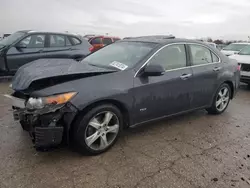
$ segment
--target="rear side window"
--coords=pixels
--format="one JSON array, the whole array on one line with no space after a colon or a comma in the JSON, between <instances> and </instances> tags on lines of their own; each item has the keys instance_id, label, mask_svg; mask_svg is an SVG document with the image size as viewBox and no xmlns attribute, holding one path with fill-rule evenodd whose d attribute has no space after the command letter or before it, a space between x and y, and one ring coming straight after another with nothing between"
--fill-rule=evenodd
<instances>
[{"instance_id":1,"label":"rear side window","mask_svg":"<svg viewBox=\"0 0 250 188\"><path fill-rule=\"evenodd\" d=\"M80 39L79 39L75 37L71 37L71 39L74 45L76 45L81 44L81 43Z\"/></svg>"},{"instance_id":2,"label":"rear side window","mask_svg":"<svg viewBox=\"0 0 250 188\"><path fill-rule=\"evenodd\" d=\"M192 62L193 65L199 65L211 63L213 62L211 52L208 48L198 45L188 45L190 46Z\"/></svg>"},{"instance_id":3,"label":"rear side window","mask_svg":"<svg viewBox=\"0 0 250 188\"><path fill-rule=\"evenodd\" d=\"M111 38L103 38L103 44L108 45L112 43L112 42Z\"/></svg>"},{"instance_id":4,"label":"rear side window","mask_svg":"<svg viewBox=\"0 0 250 188\"><path fill-rule=\"evenodd\" d=\"M70 43L69 37L65 36L66 40L66 46L72 46L71 41Z\"/></svg>"},{"instance_id":5,"label":"rear side window","mask_svg":"<svg viewBox=\"0 0 250 188\"><path fill-rule=\"evenodd\" d=\"M166 47L161 50L151 59L149 63L152 64L158 64L162 65L165 69L166 70L176 69L179 68L186 67L186 55L185 46L181 44L182 45L171 45Z\"/></svg>"},{"instance_id":6,"label":"rear side window","mask_svg":"<svg viewBox=\"0 0 250 188\"><path fill-rule=\"evenodd\" d=\"M213 62L219 62L219 59L217 55L216 55L212 52L211 51L212 57Z\"/></svg>"},{"instance_id":7,"label":"rear side window","mask_svg":"<svg viewBox=\"0 0 250 188\"><path fill-rule=\"evenodd\" d=\"M90 42L90 44L94 45L95 44L102 44L101 38L99 37L95 38L93 38Z\"/></svg>"},{"instance_id":8,"label":"rear side window","mask_svg":"<svg viewBox=\"0 0 250 188\"><path fill-rule=\"evenodd\" d=\"M50 47L62 47L66 46L66 37L62 35L50 35Z\"/></svg>"}]
</instances>

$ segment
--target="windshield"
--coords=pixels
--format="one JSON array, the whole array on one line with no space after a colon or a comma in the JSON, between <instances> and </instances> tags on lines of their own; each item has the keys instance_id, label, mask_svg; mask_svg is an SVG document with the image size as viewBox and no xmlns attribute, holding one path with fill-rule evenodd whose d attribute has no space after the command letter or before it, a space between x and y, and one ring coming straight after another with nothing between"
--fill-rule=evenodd
<instances>
[{"instance_id":1,"label":"windshield","mask_svg":"<svg viewBox=\"0 0 250 188\"><path fill-rule=\"evenodd\" d=\"M122 70L132 67L145 57L156 45L155 43L133 42L118 42L107 46L104 48L88 56L83 60L87 62L91 65L100 67L111 68Z\"/></svg>"},{"instance_id":2,"label":"windshield","mask_svg":"<svg viewBox=\"0 0 250 188\"><path fill-rule=\"evenodd\" d=\"M247 44L237 44L233 43L229 45L224 48L223 49L223 50L234 51L239 51L245 47L249 45Z\"/></svg>"},{"instance_id":3,"label":"windshield","mask_svg":"<svg viewBox=\"0 0 250 188\"><path fill-rule=\"evenodd\" d=\"M17 32L15 33L14 33L0 41L0 47L3 46L10 45L11 44L22 37L22 36L26 34L23 32Z\"/></svg>"},{"instance_id":4,"label":"windshield","mask_svg":"<svg viewBox=\"0 0 250 188\"><path fill-rule=\"evenodd\" d=\"M250 55L250 46L248 46L244 48L237 54L244 55Z\"/></svg>"}]
</instances>

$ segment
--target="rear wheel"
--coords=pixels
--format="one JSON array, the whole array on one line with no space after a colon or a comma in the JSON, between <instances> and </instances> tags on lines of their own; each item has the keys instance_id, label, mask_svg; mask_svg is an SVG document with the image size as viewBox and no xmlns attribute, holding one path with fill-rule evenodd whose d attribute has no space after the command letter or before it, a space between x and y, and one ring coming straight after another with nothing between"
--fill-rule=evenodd
<instances>
[{"instance_id":1,"label":"rear wheel","mask_svg":"<svg viewBox=\"0 0 250 188\"><path fill-rule=\"evenodd\" d=\"M228 106L229 102L230 102L231 92L230 86L227 84L225 83L221 85L217 91L215 97L214 97L212 106L210 108L206 109L210 114L220 114L224 112Z\"/></svg>"},{"instance_id":2,"label":"rear wheel","mask_svg":"<svg viewBox=\"0 0 250 188\"><path fill-rule=\"evenodd\" d=\"M74 129L74 142L77 147L78 151L82 153L96 155L94 154L99 154L109 149L116 141L122 129L122 123L123 121L121 113L118 108L113 105L108 104L104 104L96 107L91 110L86 114L82 117L77 120Z\"/></svg>"}]
</instances>

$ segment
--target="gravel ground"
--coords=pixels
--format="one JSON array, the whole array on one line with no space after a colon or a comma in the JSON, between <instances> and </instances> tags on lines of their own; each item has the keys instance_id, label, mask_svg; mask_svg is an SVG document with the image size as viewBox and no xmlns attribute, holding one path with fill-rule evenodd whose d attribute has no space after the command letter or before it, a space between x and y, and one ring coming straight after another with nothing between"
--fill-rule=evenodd
<instances>
[{"instance_id":1,"label":"gravel ground","mask_svg":"<svg viewBox=\"0 0 250 188\"><path fill-rule=\"evenodd\" d=\"M30 139L27 133L23 131L18 123L13 121L10 103L10 100L0 95L0 188L27 188L31 187L40 188L51 188L56 187L75 188L136 187L140 187L144 188L148 187L185 188L222 188L239 187L241 188L250 187L250 95L250 91L244 87L241 87L236 98L232 101L227 110L224 114L217 116L208 115L205 111L199 111L152 123L131 129L125 131L115 146L110 150L102 155L91 157L82 156L74 152L67 148L62 148L47 152L37 152L33 147ZM8 92L8 83L0 83L0 94Z\"/></svg>"}]
</instances>

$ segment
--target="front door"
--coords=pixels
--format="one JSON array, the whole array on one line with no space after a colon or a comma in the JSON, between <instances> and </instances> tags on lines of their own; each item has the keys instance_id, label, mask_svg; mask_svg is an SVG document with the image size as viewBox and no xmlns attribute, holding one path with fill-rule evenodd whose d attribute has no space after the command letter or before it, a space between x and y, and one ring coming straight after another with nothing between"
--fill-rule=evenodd
<instances>
[{"instance_id":1,"label":"front door","mask_svg":"<svg viewBox=\"0 0 250 188\"><path fill-rule=\"evenodd\" d=\"M154 76L146 77L142 75L136 75L134 82L134 104L135 113L138 117L132 117L136 120L135 124L138 123L157 118L186 111L190 109L190 100L192 93L192 84L191 80L192 76L192 69L187 66L187 62L186 49L184 44L176 44L172 45L168 45L163 48L158 52L149 60L148 64L159 64L163 66L166 71L163 75L159 76Z\"/></svg>"},{"instance_id":2,"label":"front door","mask_svg":"<svg viewBox=\"0 0 250 188\"><path fill-rule=\"evenodd\" d=\"M191 66L193 71L193 75L192 79L193 83L193 92L194 94L192 99L191 100L191 104L192 108L195 108L206 107L210 105L213 99L214 94L218 86L218 82L217 82L219 75L223 68L222 63L221 64L219 58L216 54L206 47L198 44L190 44L189 47L191 59Z\"/></svg>"},{"instance_id":3,"label":"front door","mask_svg":"<svg viewBox=\"0 0 250 188\"><path fill-rule=\"evenodd\" d=\"M41 34L35 34L28 36L18 43L20 44L21 43L22 44L22 48L15 47L11 47L7 52L7 64L10 71L15 71L21 66L32 61L45 57L46 55L44 51L45 39L45 35ZM19 44L15 45L18 46L18 45Z\"/></svg>"}]
</instances>

